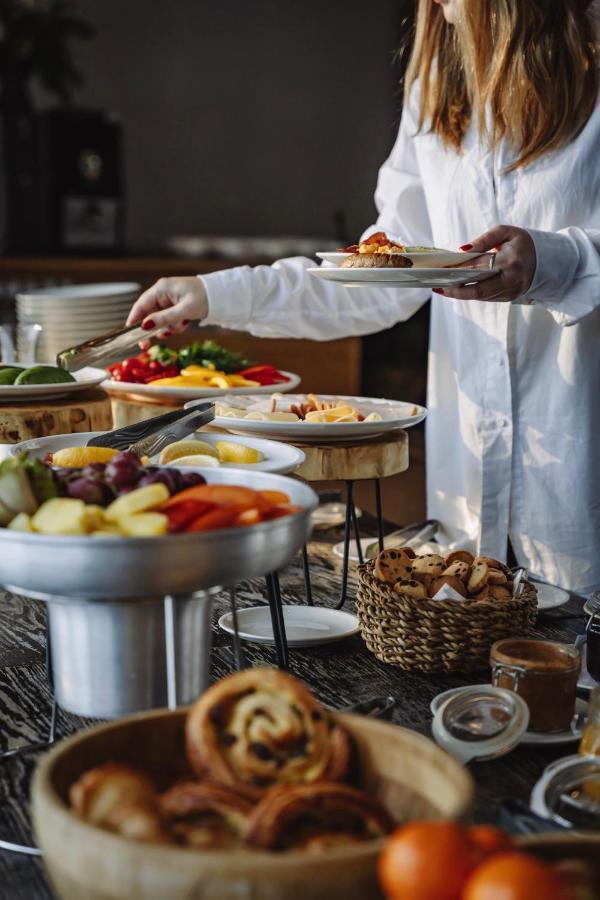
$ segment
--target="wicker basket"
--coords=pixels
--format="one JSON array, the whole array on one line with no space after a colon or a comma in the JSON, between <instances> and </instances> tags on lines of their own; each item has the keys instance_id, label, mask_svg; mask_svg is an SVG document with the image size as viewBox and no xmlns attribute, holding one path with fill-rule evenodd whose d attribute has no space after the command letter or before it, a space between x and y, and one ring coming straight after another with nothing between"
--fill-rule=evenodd
<instances>
[{"instance_id":1,"label":"wicker basket","mask_svg":"<svg viewBox=\"0 0 600 900\"><path fill-rule=\"evenodd\" d=\"M359 584L356 602L362 636L369 649L379 659L408 671L437 672L467 672L489 666L489 650L496 640L509 637L525 637L532 631L537 612L537 592L533 585L527 581L520 596L506 600L483 601L467 600L463 602L417 599L398 593L390 586L374 578L374 561L370 561L359 567Z\"/></svg>"}]
</instances>

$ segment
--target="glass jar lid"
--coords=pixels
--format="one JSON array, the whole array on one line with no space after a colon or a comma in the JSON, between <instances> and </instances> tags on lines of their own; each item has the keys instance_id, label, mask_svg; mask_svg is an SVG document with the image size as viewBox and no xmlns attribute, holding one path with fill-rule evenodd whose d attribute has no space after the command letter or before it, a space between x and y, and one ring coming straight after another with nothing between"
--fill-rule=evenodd
<instances>
[{"instance_id":1,"label":"glass jar lid","mask_svg":"<svg viewBox=\"0 0 600 900\"><path fill-rule=\"evenodd\" d=\"M530 805L533 812L564 827L585 830L600 830L600 757L593 755L573 755L558 760L547 767L533 789L530 800Z\"/></svg>"},{"instance_id":2,"label":"glass jar lid","mask_svg":"<svg viewBox=\"0 0 600 900\"><path fill-rule=\"evenodd\" d=\"M486 685L477 685L457 690L436 709L432 725L433 736L437 743L463 763L476 759L489 759L506 754L518 744L527 729L529 722L529 710L525 701L517 693L505 689Z\"/></svg>"}]
</instances>

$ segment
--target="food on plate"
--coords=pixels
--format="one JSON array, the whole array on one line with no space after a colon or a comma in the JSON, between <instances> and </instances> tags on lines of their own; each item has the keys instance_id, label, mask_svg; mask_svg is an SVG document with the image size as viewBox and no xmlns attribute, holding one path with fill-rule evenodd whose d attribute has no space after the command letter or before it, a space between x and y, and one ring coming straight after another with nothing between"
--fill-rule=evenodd
<instances>
[{"instance_id":1,"label":"food on plate","mask_svg":"<svg viewBox=\"0 0 600 900\"><path fill-rule=\"evenodd\" d=\"M404 244L394 241L383 232L374 232L358 244L351 245L343 248L344 252L366 254L376 254L399 255L403 254L407 250Z\"/></svg>"},{"instance_id":2,"label":"food on plate","mask_svg":"<svg viewBox=\"0 0 600 900\"><path fill-rule=\"evenodd\" d=\"M342 780L347 776L350 760L350 740L342 726L332 724L331 718L304 685L292 676L274 669L254 668L223 679L207 691L197 702L189 714L186 726L186 747L189 760L195 771L258 797L275 784L302 784L325 780L330 781Z\"/></svg>"},{"instance_id":3,"label":"food on plate","mask_svg":"<svg viewBox=\"0 0 600 900\"><path fill-rule=\"evenodd\" d=\"M378 861L378 879L386 900L499 900L598 900L593 873L585 863L575 860L548 863L514 847L510 837L492 826L477 826L467 827L451 822L412 822L395 830L387 839Z\"/></svg>"},{"instance_id":4,"label":"food on plate","mask_svg":"<svg viewBox=\"0 0 600 900\"><path fill-rule=\"evenodd\" d=\"M168 842L194 851L243 848L272 851L303 850L313 853L379 838L390 832L394 822L380 803L357 787L343 783L350 775L351 740L348 732L332 718L300 680L286 673L265 667L236 673L216 684L197 701L187 715L185 751L196 776L169 784L159 771L150 776L130 765L134 747L128 753L128 762L111 761L82 773L69 789L71 809L84 820L106 830L143 841ZM163 785L162 793L157 792L155 780Z\"/></svg>"},{"instance_id":5,"label":"food on plate","mask_svg":"<svg viewBox=\"0 0 600 900\"><path fill-rule=\"evenodd\" d=\"M271 788L253 809L247 825L246 840L250 846L265 850L277 850L302 849L312 852L317 852L340 846L381 838L390 832L393 826L391 818L382 807L363 792L347 785L333 782L318 782L311 784L287 785Z\"/></svg>"},{"instance_id":6,"label":"food on plate","mask_svg":"<svg viewBox=\"0 0 600 900\"><path fill-rule=\"evenodd\" d=\"M34 385L64 383L71 383L77 381L74 377L64 369L55 366L45 365L38 365L27 368L11 365L0 365L0 385Z\"/></svg>"},{"instance_id":7,"label":"food on plate","mask_svg":"<svg viewBox=\"0 0 600 900\"><path fill-rule=\"evenodd\" d=\"M82 468L56 467L37 459L30 459L26 454L7 460L0 465L0 525L10 530L60 536L71 535L155 537L169 533L203 531L229 527L246 527L299 512L300 508L291 504L288 494L277 491L257 491L243 486L214 484L208 486L200 473L180 471L173 467L146 466L133 450L118 453L107 463L93 463ZM213 456L205 458L217 463Z\"/></svg>"},{"instance_id":8,"label":"food on plate","mask_svg":"<svg viewBox=\"0 0 600 900\"><path fill-rule=\"evenodd\" d=\"M72 467L77 468L98 463L107 463L118 454L119 450L102 447L95 447L79 446L81 447L65 448L51 454L51 461L53 465L63 467Z\"/></svg>"},{"instance_id":9,"label":"food on plate","mask_svg":"<svg viewBox=\"0 0 600 900\"><path fill-rule=\"evenodd\" d=\"M414 265L411 260L403 255L377 251L369 253L360 251L352 254L341 262L340 266L344 268L410 268Z\"/></svg>"},{"instance_id":10,"label":"food on plate","mask_svg":"<svg viewBox=\"0 0 600 900\"><path fill-rule=\"evenodd\" d=\"M228 440L218 441L213 445L205 441L188 439L172 443L160 453L159 461L161 465L174 463L178 465L217 466L222 463L226 463L238 465L253 464L260 462L265 458L263 453L240 442Z\"/></svg>"},{"instance_id":11,"label":"food on plate","mask_svg":"<svg viewBox=\"0 0 600 900\"><path fill-rule=\"evenodd\" d=\"M431 553L416 556L409 547L384 549L375 560L374 575L379 581L391 585L396 592L416 599L431 599L446 587L450 587L456 596L479 601L495 602L512 598L514 585L511 571L504 563L485 557L475 557L467 551L456 551L445 557Z\"/></svg>"},{"instance_id":12,"label":"food on plate","mask_svg":"<svg viewBox=\"0 0 600 900\"><path fill-rule=\"evenodd\" d=\"M258 421L318 424L339 424L359 422L375 422L384 420L382 414L377 411L369 411L349 402L348 398L320 398L312 393L295 399L276 393L267 400L245 404L226 397L223 402L215 402L215 413L217 417L246 419L252 421ZM410 407L406 415L417 415L417 407Z\"/></svg>"},{"instance_id":13,"label":"food on plate","mask_svg":"<svg viewBox=\"0 0 600 900\"><path fill-rule=\"evenodd\" d=\"M211 340L189 344L177 351L160 344L122 362L108 367L112 380L116 381L141 384L155 383L164 387L197 387L220 388L253 387L283 384L290 379L272 365L253 365L240 354L226 350Z\"/></svg>"}]
</instances>

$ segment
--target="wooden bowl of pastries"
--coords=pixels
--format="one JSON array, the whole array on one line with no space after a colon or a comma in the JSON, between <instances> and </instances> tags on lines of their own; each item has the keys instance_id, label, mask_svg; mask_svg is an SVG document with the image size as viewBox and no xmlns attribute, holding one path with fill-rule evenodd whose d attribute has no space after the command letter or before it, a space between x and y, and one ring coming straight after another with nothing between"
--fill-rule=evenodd
<instances>
[{"instance_id":1,"label":"wooden bowl of pastries","mask_svg":"<svg viewBox=\"0 0 600 900\"><path fill-rule=\"evenodd\" d=\"M84 731L60 743L39 764L33 781L32 803L35 832L53 888L63 900L231 900L238 897L250 900L324 900L338 894L346 900L378 897L375 863L386 834L397 824L420 818L463 818L472 803L473 783L467 771L426 737L383 721L326 711L302 683L292 676L270 668L253 668L219 681L189 709L143 713Z\"/></svg>"}]
</instances>

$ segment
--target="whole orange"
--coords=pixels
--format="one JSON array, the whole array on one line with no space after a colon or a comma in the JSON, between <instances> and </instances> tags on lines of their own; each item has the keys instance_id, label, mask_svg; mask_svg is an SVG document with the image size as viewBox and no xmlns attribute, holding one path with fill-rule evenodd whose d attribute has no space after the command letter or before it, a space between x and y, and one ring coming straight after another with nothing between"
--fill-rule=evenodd
<instances>
[{"instance_id":1,"label":"whole orange","mask_svg":"<svg viewBox=\"0 0 600 900\"><path fill-rule=\"evenodd\" d=\"M512 849L513 845L509 836L498 828L488 825L470 826L467 830L469 838L480 848L483 859L496 853Z\"/></svg>"},{"instance_id":2,"label":"whole orange","mask_svg":"<svg viewBox=\"0 0 600 900\"><path fill-rule=\"evenodd\" d=\"M548 865L532 856L515 850L496 854L487 859L476 869L467 882L461 900L566 900L567 896L559 875Z\"/></svg>"},{"instance_id":3,"label":"whole orange","mask_svg":"<svg viewBox=\"0 0 600 900\"><path fill-rule=\"evenodd\" d=\"M378 874L381 887L388 900L459 900L465 882L481 859L481 854L476 845L469 839L466 829L452 822L431 822L411 823L396 830L389 838L379 858L378 865Z\"/></svg>"}]
</instances>

